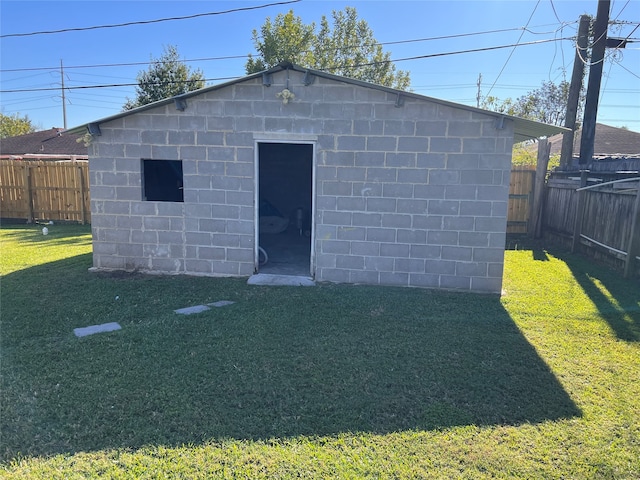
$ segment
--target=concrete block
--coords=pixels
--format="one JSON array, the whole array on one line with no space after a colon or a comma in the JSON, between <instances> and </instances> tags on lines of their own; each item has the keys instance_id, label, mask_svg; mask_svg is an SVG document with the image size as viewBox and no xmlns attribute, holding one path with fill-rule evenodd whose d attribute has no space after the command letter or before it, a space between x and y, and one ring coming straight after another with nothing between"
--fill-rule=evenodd
<instances>
[{"instance_id":1,"label":"concrete block","mask_svg":"<svg viewBox=\"0 0 640 480\"><path fill-rule=\"evenodd\" d=\"M460 138L435 137L431 137L430 142L429 148L429 152L434 153L462 153L462 143Z\"/></svg>"},{"instance_id":2,"label":"concrete block","mask_svg":"<svg viewBox=\"0 0 640 480\"><path fill-rule=\"evenodd\" d=\"M403 228L399 228L397 231L397 240L399 243L414 244L426 244L427 231L423 230L407 229Z\"/></svg>"},{"instance_id":3,"label":"concrete block","mask_svg":"<svg viewBox=\"0 0 640 480\"><path fill-rule=\"evenodd\" d=\"M98 333L102 333L120 330L121 326L116 322L107 323L85 327L77 328L74 329L74 333L76 337L82 337Z\"/></svg>"},{"instance_id":4,"label":"concrete block","mask_svg":"<svg viewBox=\"0 0 640 480\"><path fill-rule=\"evenodd\" d=\"M438 275L446 274L451 275L455 274L456 263L455 261L436 259L425 259L425 273L440 274Z\"/></svg>"},{"instance_id":5,"label":"concrete block","mask_svg":"<svg viewBox=\"0 0 640 480\"><path fill-rule=\"evenodd\" d=\"M319 277L319 281L323 281L337 283L347 283L350 281L349 274L349 270L330 268L323 268L318 272L316 272Z\"/></svg>"},{"instance_id":6,"label":"concrete block","mask_svg":"<svg viewBox=\"0 0 640 480\"><path fill-rule=\"evenodd\" d=\"M487 263L481 262L456 262L456 273L457 275L473 277L487 277Z\"/></svg>"},{"instance_id":7,"label":"concrete block","mask_svg":"<svg viewBox=\"0 0 640 480\"><path fill-rule=\"evenodd\" d=\"M352 226L378 227L382 226L382 214L376 213L366 213L354 212L352 216Z\"/></svg>"},{"instance_id":8,"label":"concrete block","mask_svg":"<svg viewBox=\"0 0 640 480\"><path fill-rule=\"evenodd\" d=\"M348 135L353 134L353 121L344 119L326 119L321 122L321 131L324 133L331 133L335 135Z\"/></svg>"},{"instance_id":9,"label":"concrete block","mask_svg":"<svg viewBox=\"0 0 640 480\"><path fill-rule=\"evenodd\" d=\"M321 254L337 254L335 255L344 254L350 254L350 242L345 240L321 240L319 243Z\"/></svg>"},{"instance_id":10,"label":"concrete block","mask_svg":"<svg viewBox=\"0 0 640 480\"><path fill-rule=\"evenodd\" d=\"M408 244L392 243L380 243L380 253L381 257L390 257L395 259L400 258L410 258L410 247Z\"/></svg>"},{"instance_id":11,"label":"concrete block","mask_svg":"<svg viewBox=\"0 0 640 480\"><path fill-rule=\"evenodd\" d=\"M472 277L471 280L471 290L479 292L500 294L502 289L502 278L494 278Z\"/></svg>"},{"instance_id":12,"label":"concrete block","mask_svg":"<svg viewBox=\"0 0 640 480\"><path fill-rule=\"evenodd\" d=\"M360 284L375 285L379 283L379 272L372 270L355 270L350 272L349 283Z\"/></svg>"},{"instance_id":13,"label":"concrete block","mask_svg":"<svg viewBox=\"0 0 640 480\"><path fill-rule=\"evenodd\" d=\"M444 169L445 167L447 155L443 153L418 153L416 157L416 165L418 168L431 169Z\"/></svg>"},{"instance_id":14,"label":"concrete block","mask_svg":"<svg viewBox=\"0 0 640 480\"><path fill-rule=\"evenodd\" d=\"M395 260L394 271L398 272L417 273L425 273L425 260L421 259L401 258L396 258Z\"/></svg>"},{"instance_id":15,"label":"concrete block","mask_svg":"<svg viewBox=\"0 0 640 480\"><path fill-rule=\"evenodd\" d=\"M399 152L427 152L429 149L429 138L411 136L407 137L402 136L398 138L398 144L397 148Z\"/></svg>"},{"instance_id":16,"label":"concrete block","mask_svg":"<svg viewBox=\"0 0 640 480\"><path fill-rule=\"evenodd\" d=\"M441 259L445 260L464 261L471 261L472 259L473 249L469 247L443 246L442 251Z\"/></svg>"},{"instance_id":17,"label":"concrete block","mask_svg":"<svg viewBox=\"0 0 640 480\"><path fill-rule=\"evenodd\" d=\"M351 253L355 255L359 255L367 257L377 257L380 253L380 244L376 242L356 241L351 241Z\"/></svg>"},{"instance_id":18,"label":"concrete block","mask_svg":"<svg viewBox=\"0 0 640 480\"><path fill-rule=\"evenodd\" d=\"M365 257L351 254L347 255L336 255L336 268L355 270L362 270L364 267L364 263Z\"/></svg>"},{"instance_id":19,"label":"concrete block","mask_svg":"<svg viewBox=\"0 0 640 480\"><path fill-rule=\"evenodd\" d=\"M417 121L416 124L416 128L415 133L417 136L430 137L443 137L447 135L447 121Z\"/></svg>"},{"instance_id":20,"label":"concrete block","mask_svg":"<svg viewBox=\"0 0 640 480\"><path fill-rule=\"evenodd\" d=\"M383 272L385 271L379 273L380 284L384 285L397 286L407 286L409 282L409 274L401 272Z\"/></svg>"},{"instance_id":21,"label":"concrete block","mask_svg":"<svg viewBox=\"0 0 640 480\"><path fill-rule=\"evenodd\" d=\"M337 197L337 210L344 211L365 211L366 201L364 197Z\"/></svg>"},{"instance_id":22,"label":"concrete block","mask_svg":"<svg viewBox=\"0 0 640 480\"><path fill-rule=\"evenodd\" d=\"M367 169L363 168L355 167L337 167L336 172L338 181L365 181Z\"/></svg>"},{"instance_id":23,"label":"concrete block","mask_svg":"<svg viewBox=\"0 0 640 480\"><path fill-rule=\"evenodd\" d=\"M412 152L413 153L406 152L404 153L388 152L385 155L385 167L401 167L398 171L399 176L398 181L407 181L407 173L412 172L419 173L419 174L412 183L416 183L426 181L427 176L425 170L416 168L416 158L417 154ZM400 177L401 173L403 175L402 180Z\"/></svg>"},{"instance_id":24,"label":"concrete block","mask_svg":"<svg viewBox=\"0 0 640 480\"><path fill-rule=\"evenodd\" d=\"M406 183L407 184L389 183L384 183L383 186L382 196L389 198L413 198L413 185ZM402 171L401 169L398 173L400 174Z\"/></svg>"},{"instance_id":25,"label":"concrete block","mask_svg":"<svg viewBox=\"0 0 640 480\"><path fill-rule=\"evenodd\" d=\"M440 280L440 288L456 289L465 290L470 290L471 282L471 278L454 275L441 275Z\"/></svg>"},{"instance_id":26,"label":"concrete block","mask_svg":"<svg viewBox=\"0 0 640 480\"><path fill-rule=\"evenodd\" d=\"M385 153L381 152L355 152L355 158L354 165L358 167L384 167L385 163Z\"/></svg>"},{"instance_id":27,"label":"concrete block","mask_svg":"<svg viewBox=\"0 0 640 480\"><path fill-rule=\"evenodd\" d=\"M398 169L397 180L399 183L422 184L426 184L428 181L428 170L424 169L402 168Z\"/></svg>"},{"instance_id":28,"label":"concrete block","mask_svg":"<svg viewBox=\"0 0 640 480\"><path fill-rule=\"evenodd\" d=\"M325 211L322 215L322 224L325 225L347 226L351 225L352 214L350 211Z\"/></svg>"},{"instance_id":29,"label":"concrete block","mask_svg":"<svg viewBox=\"0 0 640 480\"><path fill-rule=\"evenodd\" d=\"M416 122L412 121L404 120L384 120L384 135L391 136L404 136L411 137L415 135L416 126Z\"/></svg>"},{"instance_id":30,"label":"concrete block","mask_svg":"<svg viewBox=\"0 0 640 480\"><path fill-rule=\"evenodd\" d=\"M366 138L361 136L347 135L342 136L338 136L337 141L337 146L338 150L343 151L361 151L365 150L366 144Z\"/></svg>"},{"instance_id":31,"label":"concrete block","mask_svg":"<svg viewBox=\"0 0 640 480\"><path fill-rule=\"evenodd\" d=\"M179 129L183 131L206 131L206 118L201 116L194 116L188 115L186 116L179 116Z\"/></svg>"},{"instance_id":32,"label":"concrete block","mask_svg":"<svg viewBox=\"0 0 640 480\"><path fill-rule=\"evenodd\" d=\"M324 164L331 166L333 165L343 167L355 166L355 152L335 151L326 151L324 158Z\"/></svg>"},{"instance_id":33,"label":"concrete block","mask_svg":"<svg viewBox=\"0 0 640 480\"><path fill-rule=\"evenodd\" d=\"M428 183L432 185L445 185L460 184L460 171L454 170L443 170L435 169L433 170L429 170L429 179Z\"/></svg>"},{"instance_id":34,"label":"concrete block","mask_svg":"<svg viewBox=\"0 0 640 480\"><path fill-rule=\"evenodd\" d=\"M381 257L375 256L373 257L365 257L365 270L370 271L374 271L378 272L385 271L393 271L394 263L394 257Z\"/></svg>"},{"instance_id":35,"label":"concrete block","mask_svg":"<svg viewBox=\"0 0 640 480\"><path fill-rule=\"evenodd\" d=\"M406 198L398 198L397 211L399 213L408 213L420 215L427 212L427 200Z\"/></svg>"},{"instance_id":36,"label":"concrete block","mask_svg":"<svg viewBox=\"0 0 640 480\"><path fill-rule=\"evenodd\" d=\"M378 242L394 243L396 240L396 230L388 228L380 228L370 227L367 228L366 239L367 241Z\"/></svg>"},{"instance_id":37,"label":"concrete block","mask_svg":"<svg viewBox=\"0 0 640 480\"><path fill-rule=\"evenodd\" d=\"M363 120L353 120L353 134L356 135L368 136L375 135L382 135L384 126L384 122L379 120L370 120L367 119ZM372 137L367 140L367 149L370 150L369 145L370 139L376 137ZM370 106L366 105L365 107L370 110ZM394 143L395 145L395 138Z\"/></svg>"},{"instance_id":38,"label":"concrete block","mask_svg":"<svg viewBox=\"0 0 640 480\"><path fill-rule=\"evenodd\" d=\"M418 245L414 244L410 246L410 258L431 259L440 259L441 255L442 247L438 245Z\"/></svg>"},{"instance_id":39,"label":"concrete block","mask_svg":"<svg viewBox=\"0 0 640 480\"><path fill-rule=\"evenodd\" d=\"M489 240L488 234L483 232L472 232L460 231L458 239L460 246L475 247L487 247Z\"/></svg>"},{"instance_id":40,"label":"concrete block","mask_svg":"<svg viewBox=\"0 0 640 480\"><path fill-rule=\"evenodd\" d=\"M396 199L388 198L367 197L366 202L366 210L369 212L383 213L388 212L396 212Z\"/></svg>"},{"instance_id":41,"label":"concrete block","mask_svg":"<svg viewBox=\"0 0 640 480\"><path fill-rule=\"evenodd\" d=\"M480 138L463 138L463 150L465 153L469 153L490 154L496 152L496 142L495 138L487 137Z\"/></svg>"},{"instance_id":42,"label":"concrete block","mask_svg":"<svg viewBox=\"0 0 640 480\"><path fill-rule=\"evenodd\" d=\"M412 217L408 214L404 214L384 213L382 215L381 226L387 228L410 228L412 223Z\"/></svg>"},{"instance_id":43,"label":"concrete block","mask_svg":"<svg viewBox=\"0 0 640 480\"><path fill-rule=\"evenodd\" d=\"M151 145L151 155L154 159L171 160L179 160L178 150L178 146L162 146L153 144L155 145Z\"/></svg>"},{"instance_id":44,"label":"concrete block","mask_svg":"<svg viewBox=\"0 0 640 480\"><path fill-rule=\"evenodd\" d=\"M351 241L356 240L364 240L366 237L366 227L341 227L343 226L337 228L337 239L342 240L347 240Z\"/></svg>"},{"instance_id":45,"label":"concrete block","mask_svg":"<svg viewBox=\"0 0 640 480\"><path fill-rule=\"evenodd\" d=\"M373 151L392 152L396 150L397 142L397 137L393 136L371 136L366 138L366 150Z\"/></svg>"},{"instance_id":46,"label":"concrete block","mask_svg":"<svg viewBox=\"0 0 640 480\"><path fill-rule=\"evenodd\" d=\"M476 219L475 230L478 232L504 232L506 229L506 217L479 217Z\"/></svg>"},{"instance_id":47,"label":"concrete block","mask_svg":"<svg viewBox=\"0 0 640 480\"><path fill-rule=\"evenodd\" d=\"M439 287L439 282L440 276L436 274L420 273L409 273L409 281L408 285L410 286L426 288L435 288Z\"/></svg>"},{"instance_id":48,"label":"concrete block","mask_svg":"<svg viewBox=\"0 0 640 480\"><path fill-rule=\"evenodd\" d=\"M229 116L222 116L219 114L214 114L211 116L206 116L206 131L215 132L219 135L219 132L230 131L234 130L234 118Z\"/></svg>"},{"instance_id":49,"label":"concrete block","mask_svg":"<svg viewBox=\"0 0 640 480\"><path fill-rule=\"evenodd\" d=\"M454 231L442 231L432 230L427 232L427 244L446 246L444 245L458 245L458 232Z\"/></svg>"}]
</instances>

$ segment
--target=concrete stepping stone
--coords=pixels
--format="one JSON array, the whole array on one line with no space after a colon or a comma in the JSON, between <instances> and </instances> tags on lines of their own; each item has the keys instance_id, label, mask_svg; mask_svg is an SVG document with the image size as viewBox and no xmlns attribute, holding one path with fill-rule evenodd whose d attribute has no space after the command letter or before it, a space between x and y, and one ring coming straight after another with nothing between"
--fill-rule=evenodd
<instances>
[{"instance_id":1,"label":"concrete stepping stone","mask_svg":"<svg viewBox=\"0 0 640 480\"><path fill-rule=\"evenodd\" d=\"M199 313L210 310L210 307L221 307L233 304L233 301L222 300L216 302L205 305L198 305L174 310L175 313L185 315L189 315Z\"/></svg>"},{"instance_id":2,"label":"concrete stepping stone","mask_svg":"<svg viewBox=\"0 0 640 480\"><path fill-rule=\"evenodd\" d=\"M112 322L108 323L78 328L74 328L74 334L78 337L82 337L94 334L113 331L121 329L121 326L116 322Z\"/></svg>"}]
</instances>

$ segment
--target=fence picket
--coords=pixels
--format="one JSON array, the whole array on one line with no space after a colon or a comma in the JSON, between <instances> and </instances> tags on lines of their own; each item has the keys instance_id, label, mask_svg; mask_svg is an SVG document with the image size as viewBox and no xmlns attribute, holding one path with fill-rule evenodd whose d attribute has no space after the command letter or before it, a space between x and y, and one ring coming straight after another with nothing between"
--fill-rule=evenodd
<instances>
[{"instance_id":1,"label":"fence picket","mask_svg":"<svg viewBox=\"0 0 640 480\"><path fill-rule=\"evenodd\" d=\"M1 214L2 218L22 218L28 221L48 220L73 221L83 223L90 223L89 192L83 179L88 178L88 162L84 161L55 162L49 161L27 161L1 160L0 165L0 194Z\"/></svg>"}]
</instances>

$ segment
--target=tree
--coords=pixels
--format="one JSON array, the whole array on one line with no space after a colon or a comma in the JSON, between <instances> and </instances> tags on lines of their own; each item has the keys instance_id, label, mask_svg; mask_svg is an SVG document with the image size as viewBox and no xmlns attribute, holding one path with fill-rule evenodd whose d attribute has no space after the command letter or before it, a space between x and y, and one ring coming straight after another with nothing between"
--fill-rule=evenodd
<instances>
[{"instance_id":1,"label":"tree","mask_svg":"<svg viewBox=\"0 0 640 480\"><path fill-rule=\"evenodd\" d=\"M372 31L365 20L358 20L356 8L346 7L344 11L332 11L333 24L323 15L318 33L314 22L306 26L291 10L286 14L280 14L272 21L268 17L259 31L253 29L253 39L255 47L260 56L256 59L250 54L246 65L247 74L255 73L273 67L282 62L286 61L306 67L398 89L407 89L410 84L410 77L408 72L397 70L389 55L375 39Z\"/></svg>"},{"instance_id":2,"label":"tree","mask_svg":"<svg viewBox=\"0 0 640 480\"><path fill-rule=\"evenodd\" d=\"M543 82L541 87L528 93L514 101L511 98L501 101L495 97L486 97L481 106L486 109L541 122L549 124L563 126L565 120L570 83L563 81L557 84L550 82ZM584 96L581 96L578 112L578 118L580 118L580 113L584 104Z\"/></svg>"},{"instance_id":3,"label":"tree","mask_svg":"<svg viewBox=\"0 0 640 480\"><path fill-rule=\"evenodd\" d=\"M157 101L205 87L204 75L199 69L194 71L179 59L179 55L176 46L170 45L164 48L163 56L156 59L152 59L148 69L139 72L137 78L136 96L135 100L128 99L122 109L128 110Z\"/></svg>"},{"instance_id":4,"label":"tree","mask_svg":"<svg viewBox=\"0 0 640 480\"><path fill-rule=\"evenodd\" d=\"M0 113L0 138L4 138L16 136L31 133L36 131L36 129L27 115L21 117L19 113L17 113L10 115L5 115Z\"/></svg>"}]
</instances>

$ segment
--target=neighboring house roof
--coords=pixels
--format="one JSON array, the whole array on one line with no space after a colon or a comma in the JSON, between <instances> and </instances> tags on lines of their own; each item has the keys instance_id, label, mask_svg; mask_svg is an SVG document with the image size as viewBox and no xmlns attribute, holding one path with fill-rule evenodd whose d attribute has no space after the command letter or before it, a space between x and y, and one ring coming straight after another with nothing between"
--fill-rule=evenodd
<instances>
[{"instance_id":1,"label":"neighboring house roof","mask_svg":"<svg viewBox=\"0 0 640 480\"><path fill-rule=\"evenodd\" d=\"M88 156L88 149L83 142L78 143L76 140L83 135L69 133L59 128L52 128L52 129L6 138L0 140L0 155L4 156L43 155L41 156L54 155L83 156Z\"/></svg>"},{"instance_id":2,"label":"neighboring house roof","mask_svg":"<svg viewBox=\"0 0 640 480\"><path fill-rule=\"evenodd\" d=\"M83 134L93 126L124 117L153 108L175 102L178 109L185 109L181 105L182 101L194 96L224 88L231 85L256 78L263 77L265 84L269 83L268 74L286 69L306 73L309 83L313 82L313 77L318 77L355 85L381 90L398 96L398 102L401 103L403 97L420 99L451 107L493 116L499 120L506 119L514 122L514 142L516 143L524 141L567 131L564 127L555 126L464 105L391 88L346 77L334 75L328 73L299 66L286 62L265 71L253 74L224 83L207 87L170 98L159 101L92 122L72 128L67 131L78 134Z\"/></svg>"},{"instance_id":3,"label":"neighboring house roof","mask_svg":"<svg viewBox=\"0 0 640 480\"><path fill-rule=\"evenodd\" d=\"M597 123L595 131L594 154L594 158L611 157L619 157L640 156L640 133L624 129ZM548 138L551 145L551 155L560 154L562 145L562 133ZM581 130L580 128L574 135L573 150L573 157L580 157Z\"/></svg>"}]
</instances>

